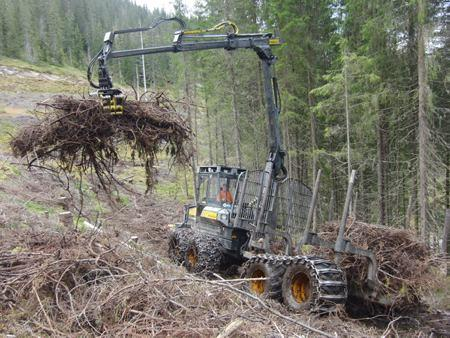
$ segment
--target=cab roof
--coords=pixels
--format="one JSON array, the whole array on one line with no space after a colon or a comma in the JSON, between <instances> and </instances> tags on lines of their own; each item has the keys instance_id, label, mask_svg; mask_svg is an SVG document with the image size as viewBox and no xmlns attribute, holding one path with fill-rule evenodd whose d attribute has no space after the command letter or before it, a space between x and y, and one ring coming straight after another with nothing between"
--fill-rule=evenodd
<instances>
[{"instance_id":1,"label":"cab roof","mask_svg":"<svg viewBox=\"0 0 450 338\"><path fill-rule=\"evenodd\" d=\"M199 166L198 169L198 174L213 174L215 173L229 175L238 175L244 172L246 172L246 169L235 167L219 165L212 165L210 166Z\"/></svg>"}]
</instances>

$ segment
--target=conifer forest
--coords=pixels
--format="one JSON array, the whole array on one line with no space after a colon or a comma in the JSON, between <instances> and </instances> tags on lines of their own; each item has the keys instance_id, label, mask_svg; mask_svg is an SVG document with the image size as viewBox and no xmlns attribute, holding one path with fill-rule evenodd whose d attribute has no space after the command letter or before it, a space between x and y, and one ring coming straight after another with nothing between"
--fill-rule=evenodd
<instances>
[{"instance_id":1,"label":"conifer forest","mask_svg":"<svg viewBox=\"0 0 450 338\"><path fill-rule=\"evenodd\" d=\"M444 0L173 0L162 9L149 0L0 0L0 263L0 334L19 336L112 336L121 335L194 337L283 336L438 337L450 334L450 41L450 1ZM112 52L168 46L169 52L101 59L107 32L147 27L151 29L115 35ZM227 42L226 47L183 52L183 44L202 44ZM108 75L101 80L103 63L107 60ZM87 76L92 78L99 88L90 88ZM288 175L279 180L280 164ZM270 63L263 55L270 45ZM346 308L336 312L335 303ZM274 147L274 134L281 142ZM181 21L159 21L176 17Z\"/></svg>"}]
</instances>

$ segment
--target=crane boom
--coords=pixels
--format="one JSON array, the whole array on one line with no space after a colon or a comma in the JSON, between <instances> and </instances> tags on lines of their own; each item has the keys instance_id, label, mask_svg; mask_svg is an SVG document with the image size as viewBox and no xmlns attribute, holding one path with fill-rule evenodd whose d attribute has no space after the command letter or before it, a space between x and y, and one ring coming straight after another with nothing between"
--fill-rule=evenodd
<instances>
[{"instance_id":1,"label":"crane boom","mask_svg":"<svg viewBox=\"0 0 450 338\"><path fill-rule=\"evenodd\" d=\"M187 52L218 49L232 50L241 49L253 49L261 61L263 73L265 102L269 125L270 150L263 176L263 181L268 195L273 180L280 180L287 177L287 171L284 165L284 158L285 154L282 148L279 123L280 105L280 97L277 82L272 72L272 68L277 58L273 55L271 46L280 44L279 39L273 37L271 33L239 34L236 25L228 21L220 23L212 28L204 30L187 30L183 21L178 18L171 18L158 20L153 26L112 31L105 34L103 47L90 63L88 69L88 80L93 87L98 89L99 96L107 100L108 110L121 112L123 99L120 90L113 88L113 83L108 71L107 64L110 59L153 54ZM175 32L172 43L167 45L125 50L113 50L114 38L118 35L148 31L166 21L175 21L180 25L181 29ZM98 64L98 84L93 83L91 77L96 60ZM232 31L225 34L213 34L212 32L224 29L230 27Z\"/></svg>"}]
</instances>

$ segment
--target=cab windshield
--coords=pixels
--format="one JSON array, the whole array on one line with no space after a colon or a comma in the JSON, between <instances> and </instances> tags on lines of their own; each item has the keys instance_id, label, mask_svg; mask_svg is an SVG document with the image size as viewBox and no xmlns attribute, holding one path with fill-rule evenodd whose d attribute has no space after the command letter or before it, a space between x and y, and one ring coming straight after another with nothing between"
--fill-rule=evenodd
<instances>
[{"instance_id":1,"label":"cab windshield","mask_svg":"<svg viewBox=\"0 0 450 338\"><path fill-rule=\"evenodd\" d=\"M212 205L210 204L221 206L232 205L234 201L234 196L236 188L236 179L234 178L222 177L216 174L211 174L209 175L203 175L198 179L200 179L199 186L199 197L200 203L205 204Z\"/></svg>"}]
</instances>

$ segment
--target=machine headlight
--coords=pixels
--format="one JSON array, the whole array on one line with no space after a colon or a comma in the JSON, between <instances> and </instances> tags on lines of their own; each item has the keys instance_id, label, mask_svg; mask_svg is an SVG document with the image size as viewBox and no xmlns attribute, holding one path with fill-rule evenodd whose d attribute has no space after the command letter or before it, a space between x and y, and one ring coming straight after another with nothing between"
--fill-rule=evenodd
<instances>
[{"instance_id":1,"label":"machine headlight","mask_svg":"<svg viewBox=\"0 0 450 338\"><path fill-rule=\"evenodd\" d=\"M222 222L227 223L229 219L229 212L226 210L223 210L219 211L217 219Z\"/></svg>"}]
</instances>

